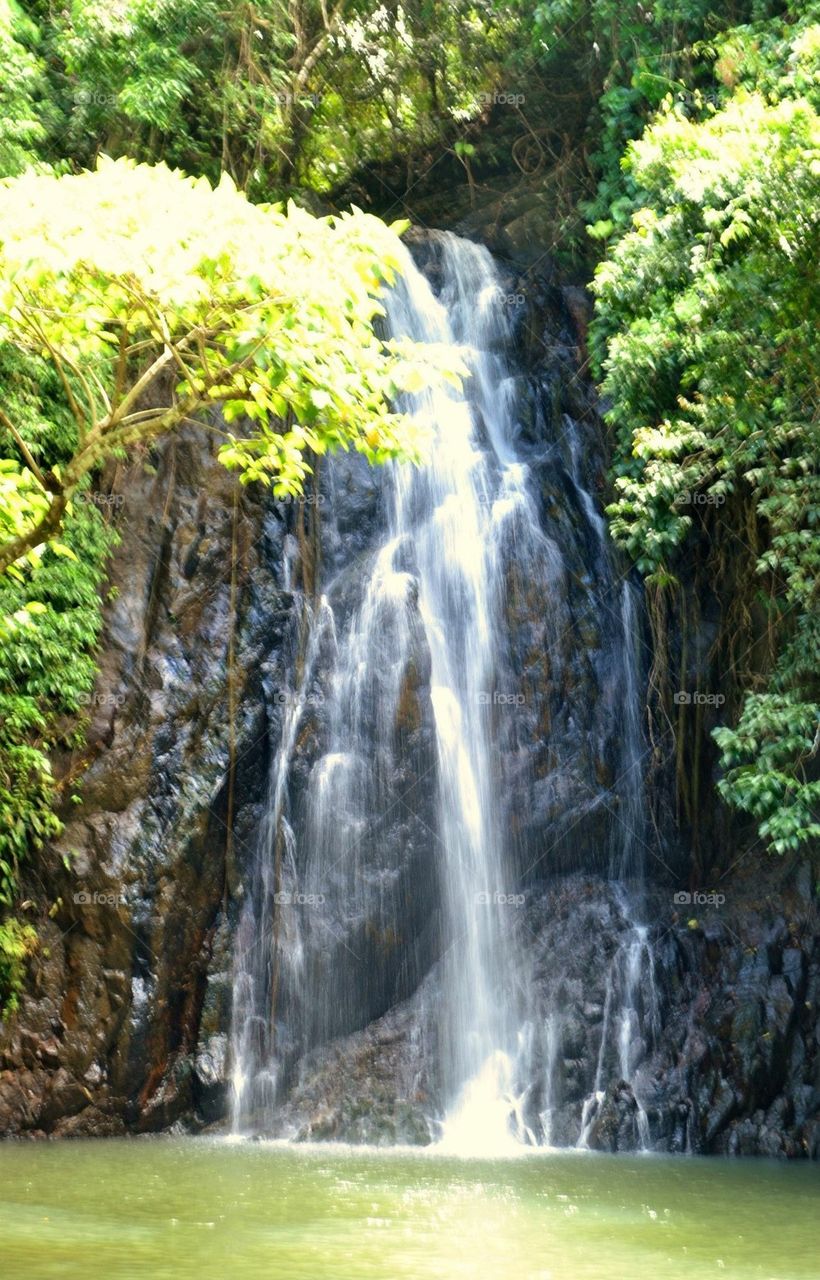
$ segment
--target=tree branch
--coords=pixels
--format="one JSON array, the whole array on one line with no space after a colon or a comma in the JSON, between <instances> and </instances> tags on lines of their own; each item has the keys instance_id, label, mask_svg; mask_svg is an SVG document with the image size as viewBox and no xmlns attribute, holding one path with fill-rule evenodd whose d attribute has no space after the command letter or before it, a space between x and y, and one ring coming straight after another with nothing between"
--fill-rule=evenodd
<instances>
[{"instance_id":1,"label":"tree branch","mask_svg":"<svg viewBox=\"0 0 820 1280\"><path fill-rule=\"evenodd\" d=\"M127 415L132 406L142 394L168 365L173 358L170 349L166 348L163 352L149 367L134 384L118 406L114 414L100 427L101 433L107 429L113 423L121 420L123 416Z\"/></svg>"},{"instance_id":2,"label":"tree branch","mask_svg":"<svg viewBox=\"0 0 820 1280\"><path fill-rule=\"evenodd\" d=\"M38 522L30 529L0 547L0 576L4 573L8 568L28 552L48 541L59 532L67 504L65 494L55 496L50 506Z\"/></svg>"},{"instance_id":3,"label":"tree branch","mask_svg":"<svg viewBox=\"0 0 820 1280\"><path fill-rule=\"evenodd\" d=\"M0 411L0 423L9 431L23 456L26 463L43 489L49 492L49 488L38 465L30 452L26 443L12 422L1 408Z\"/></svg>"},{"instance_id":4,"label":"tree branch","mask_svg":"<svg viewBox=\"0 0 820 1280\"><path fill-rule=\"evenodd\" d=\"M33 312L30 308L28 312L24 312L25 321L33 331L35 335L48 350L62 384L72 413L77 423L80 438L85 433L86 419L77 402L63 366L63 356L58 352L37 320ZM94 417L92 408L92 423ZM23 298L22 292L18 290Z\"/></svg>"}]
</instances>

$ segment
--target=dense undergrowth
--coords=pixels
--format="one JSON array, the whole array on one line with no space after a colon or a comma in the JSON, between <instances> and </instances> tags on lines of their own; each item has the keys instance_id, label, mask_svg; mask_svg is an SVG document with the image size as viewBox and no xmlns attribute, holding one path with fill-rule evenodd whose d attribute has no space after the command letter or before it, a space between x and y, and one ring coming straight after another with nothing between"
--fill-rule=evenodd
<instances>
[{"instance_id":1,"label":"dense undergrowth","mask_svg":"<svg viewBox=\"0 0 820 1280\"><path fill-rule=\"evenodd\" d=\"M779 853L815 846L820 834L820 714L818 676L820 645L820 440L817 355L818 178L820 174L819 66L820 28L804 16L801 22L744 28L728 34L713 50L723 86L717 99L696 97L686 110L671 100L624 157L633 211L596 273L593 339L614 441L617 501L610 507L613 534L633 556L654 592L671 594L697 534L697 511L709 510L712 564L718 590L732 588L718 561L732 542L734 559L749 558L755 566L747 612L760 596L772 637L770 661L762 672L746 660L755 643L750 631L736 662L721 673L726 686L740 678L742 694L738 723L715 729L723 773L718 786L725 800L754 816L762 842ZM728 499L747 533L739 540L722 513Z\"/></svg>"},{"instance_id":2,"label":"dense undergrowth","mask_svg":"<svg viewBox=\"0 0 820 1280\"><path fill-rule=\"evenodd\" d=\"M62 829L55 811L57 796L49 754L57 747L75 745L82 739L82 724L96 673L94 649L100 631L105 561L114 536L97 504L78 501L67 519L59 543L46 550L33 573L23 568L0 576L0 910L9 913L0 924L0 994L13 1009L24 969L25 959L37 938L25 916L8 912L16 903L19 866ZM70 456L75 443L75 426L55 371L44 361L6 346L0 347L0 377L3 387L3 415L22 430L34 458L53 467ZM13 452L14 443L0 425L4 457ZM0 487L10 476L10 470L0 472Z\"/></svg>"}]
</instances>

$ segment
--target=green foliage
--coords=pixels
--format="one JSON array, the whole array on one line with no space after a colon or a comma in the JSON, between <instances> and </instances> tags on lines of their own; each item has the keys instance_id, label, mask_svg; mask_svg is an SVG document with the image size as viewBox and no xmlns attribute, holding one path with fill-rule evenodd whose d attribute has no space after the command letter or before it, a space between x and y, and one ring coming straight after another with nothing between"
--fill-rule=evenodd
<instances>
[{"instance_id":1,"label":"green foliage","mask_svg":"<svg viewBox=\"0 0 820 1280\"><path fill-rule=\"evenodd\" d=\"M610 422L616 432L616 501L610 509L613 532L646 574L668 574L681 554L698 502L718 512L727 495L736 494L749 506L767 538L757 569L771 581L789 642L782 645L770 692L748 696L736 731L717 731L726 773L720 789L726 798L758 818L760 834L778 851L796 847L819 834L811 815L818 788L808 772L817 752L817 684L820 487L815 342L818 321L814 275L817 250L816 198L820 139L817 114L808 100L797 98L770 104L761 96L739 91L724 108L695 123L671 105L628 151L626 164L644 203L596 276L597 312L593 340Z\"/></svg>"},{"instance_id":2,"label":"green foliage","mask_svg":"<svg viewBox=\"0 0 820 1280\"><path fill-rule=\"evenodd\" d=\"M727 773L719 783L719 791L729 802L750 813L759 821L759 832L773 850L781 854L820 840L820 781L807 778L805 768L816 756L820 742L820 707L798 699L794 693L748 694L737 728L722 727L714 731Z\"/></svg>"},{"instance_id":3,"label":"green foliage","mask_svg":"<svg viewBox=\"0 0 820 1280\"><path fill-rule=\"evenodd\" d=\"M18 1005L19 995L24 978L26 962L36 947L36 933L32 926L13 918L0 923L0 1006L5 1017L14 1012Z\"/></svg>"},{"instance_id":4,"label":"green foliage","mask_svg":"<svg viewBox=\"0 0 820 1280\"><path fill-rule=\"evenodd\" d=\"M540 0L533 12L532 40L543 78L556 73L566 61L573 65L578 93L586 92L590 101L588 141L592 197L582 203L593 239L604 241L626 229L638 196L633 173L621 165L628 144L639 137L664 101L674 101L680 111L690 112L694 100L713 85L709 62L716 54L712 43L737 23L766 19L780 8L776 0L742 0L730 6L717 6L710 0L660 0L654 4L625 3L621 0ZM518 0L523 20L531 7L526 0Z\"/></svg>"},{"instance_id":5,"label":"green foliage","mask_svg":"<svg viewBox=\"0 0 820 1280\"><path fill-rule=\"evenodd\" d=\"M114 6L106 0L76 0L53 20L52 48L65 69L63 89L70 152L83 163L90 163L98 150L177 165L216 181L223 170L256 198L270 199L299 184L326 191L360 163L438 139L443 124L461 114L478 114L477 94L491 85L493 61L510 26L488 0L458 0L445 6L414 0L398 9L368 0L339 0L332 6L317 0L261 0L253 5L223 5L214 0L124 0Z\"/></svg>"},{"instance_id":6,"label":"green foliage","mask_svg":"<svg viewBox=\"0 0 820 1280\"><path fill-rule=\"evenodd\" d=\"M17 174L37 158L39 145L44 140L46 132L38 103L44 87L42 66L35 51L39 35L38 28L27 18L15 0L0 0L0 65L3 69L0 84L0 176Z\"/></svg>"},{"instance_id":7,"label":"green foliage","mask_svg":"<svg viewBox=\"0 0 820 1280\"><path fill-rule=\"evenodd\" d=\"M701 53L712 60L714 77L727 95L739 88L764 94L771 102L786 97L805 97L817 108L820 104L820 75L818 68L820 37L820 6L816 0L805 2L789 5L788 15L767 21L735 26L701 49Z\"/></svg>"},{"instance_id":8,"label":"green foliage","mask_svg":"<svg viewBox=\"0 0 820 1280\"><path fill-rule=\"evenodd\" d=\"M310 467L307 454L353 446L373 461L419 455L413 423L390 410L395 393L425 383L437 364L452 378L432 347L381 341L372 324L382 311L379 294L400 267L401 251L396 229L360 212L319 220L292 205L287 210L251 205L225 175L218 188L166 168L102 160L96 171L75 176L27 175L0 186L0 234L4 247L0 276L0 341L48 360L62 383L76 423L77 445L65 464L44 474L18 438L20 457L4 463L0 530L5 525L7 540L0 548L0 571L27 556L30 562L58 529L64 510L86 476L109 456L137 442L151 440L204 408L220 406L226 422L252 423L252 434L230 435L221 455L226 465L242 469L244 479L273 483L277 495L297 494Z\"/></svg>"},{"instance_id":9,"label":"green foliage","mask_svg":"<svg viewBox=\"0 0 820 1280\"><path fill-rule=\"evenodd\" d=\"M59 824L50 807L54 791L48 753L63 740L60 733L62 718L79 712L95 678L93 651L100 627L99 587L110 539L97 511L91 504L81 504L67 521L63 538L70 555L59 556L46 551L34 572L0 578L0 845L0 905L12 905L18 867L28 853L59 832Z\"/></svg>"},{"instance_id":10,"label":"green foliage","mask_svg":"<svg viewBox=\"0 0 820 1280\"><path fill-rule=\"evenodd\" d=\"M49 756L54 748L76 740L76 716L84 706L95 677L94 651L101 622L99 586L111 537L94 505L77 502L66 522L60 554L50 551L38 558L36 565L0 577L0 914L14 907L18 871L27 856L60 833L61 825L54 811L55 791ZM0 379L3 385L5 413L15 422L29 450L45 470L65 462L76 444L76 427L53 365L6 345L0 348ZM37 941L33 928L12 917L0 921L0 1005L10 1012L15 1007L26 959ZM8 517L7 493L2 484L9 460L0 461L0 517ZM0 423L0 453L7 455L17 451L14 439Z\"/></svg>"},{"instance_id":11,"label":"green foliage","mask_svg":"<svg viewBox=\"0 0 820 1280\"><path fill-rule=\"evenodd\" d=\"M112 152L124 146L143 158L154 159L161 154L169 162L195 166L196 141L183 108L206 83L205 77L216 72L224 23L220 20L221 6L212 0L165 0L159 4L141 0L128 0L115 6L103 0L76 0L55 19L52 40L55 53L65 65L65 105L69 148L80 161L90 161L99 147ZM182 48L196 55L187 57Z\"/></svg>"}]
</instances>

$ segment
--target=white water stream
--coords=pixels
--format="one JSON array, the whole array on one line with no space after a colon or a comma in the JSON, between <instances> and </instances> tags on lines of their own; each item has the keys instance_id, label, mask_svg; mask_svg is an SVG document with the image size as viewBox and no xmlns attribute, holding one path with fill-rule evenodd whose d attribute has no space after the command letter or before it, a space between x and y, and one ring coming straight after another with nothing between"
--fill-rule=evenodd
<instances>
[{"instance_id":1,"label":"white water stream","mask_svg":"<svg viewBox=\"0 0 820 1280\"><path fill-rule=\"evenodd\" d=\"M309 989L309 999L295 1015L311 1044L321 1044L355 1022L364 993L303 973L306 938L324 928L335 939L350 920L366 920L379 887L366 854L373 814L397 805L393 782L398 764L395 727L412 691L408 678L421 651L427 655L435 738L434 801L423 823L434 850L445 951L439 1025L440 1068L445 1102L441 1141L446 1149L489 1154L537 1137L527 1129L515 1091L516 1063L529 1052L532 1029L510 922L510 903L516 891L503 815L493 723L498 703L499 655L505 651L505 580L511 539L518 573L545 581L562 572L561 552L542 530L530 489L530 472L517 453L513 385L504 354L510 337L499 277L487 250L446 233L440 237L442 284L438 298L407 255L404 278L386 299L390 334L458 347L471 375L463 394L439 386L408 398L403 408L417 417L434 441L427 466L391 466L384 487L384 535L369 563L359 605L340 621L323 598L314 620L300 679L284 711L279 749L274 754L255 888L244 906L234 980L234 1129L267 1125L277 1102L279 1048L273 1031L283 966L287 990ZM611 868L614 876L636 875L635 826L642 823L635 606L625 583L621 603L625 786ZM307 784L302 829L295 833L286 805L289 769L319 646L331 638L334 658L325 696L326 743ZM610 1045L616 1036L622 1076L630 1080L630 1043L636 1035L637 995L648 950L645 931L635 924L633 941L612 964L595 1093L599 1094ZM259 941L288 886L326 907L277 933L278 957ZM603 521L582 481L577 435L570 438L571 474L585 516L605 555ZM560 1049L560 1015L555 1012L546 1026L546 1072L552 1078ZM546 1080L543 1131L550 1141L551 1084ZM585 1104L582 1146L596 1105L595 1097ZM356 964L337 947L338 965ZM359 980L378 983L378 973Z\"/></svg>"}]
</instances>

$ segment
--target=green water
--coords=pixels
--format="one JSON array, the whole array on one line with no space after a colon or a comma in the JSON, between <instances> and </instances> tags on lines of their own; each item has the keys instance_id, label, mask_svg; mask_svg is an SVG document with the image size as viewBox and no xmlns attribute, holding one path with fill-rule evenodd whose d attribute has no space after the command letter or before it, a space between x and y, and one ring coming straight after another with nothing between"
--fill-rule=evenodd
<instances>
[{"instance_id":1,"label":"green water","mask_svg":"<svg viewBox=\"0 0 820 1280\"><path fill-rule=\"evenodd\" d=\"M820 1272L820 1174L816 1168L776 1163L539 1153L510 1160L463 1160L424 1153L378 1153L338 1148L290 1149L275 1145L155 1139L147 1140L0 1145L0 1277L4 1280L151 1278L155 1280L254 1280L261 1277L294 1280L389 1280L476 1277L492 1280L678 1280L760 1277L764 1280L815 1280Z\"/></svg>"}]
</instances>

